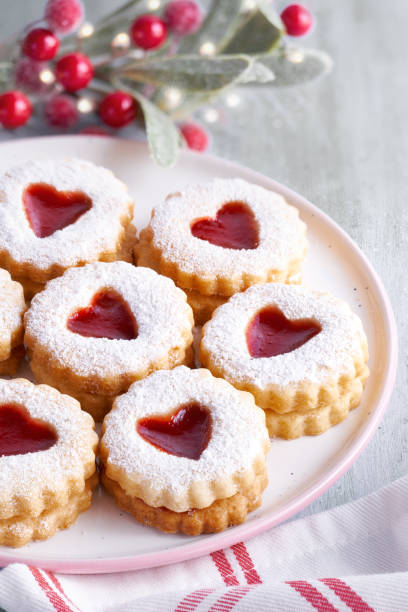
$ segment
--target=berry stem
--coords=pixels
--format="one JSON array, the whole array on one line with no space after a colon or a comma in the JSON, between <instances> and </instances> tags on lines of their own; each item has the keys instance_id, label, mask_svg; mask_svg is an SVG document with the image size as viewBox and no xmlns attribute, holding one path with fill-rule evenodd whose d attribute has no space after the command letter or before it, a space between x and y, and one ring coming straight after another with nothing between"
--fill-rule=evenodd
<instances>
[{"instance_id":1,"label":"berry stem","mask_svg":"<svg viewBox=\"0 0 408 612\"><path fill-rule=\"evenodd\" d=\"M112 91L112 87L107 84L102 83L101 86L96 85L92 84L92 85L87 87L87 90L104 96Z\"/></svg>"},{"instance_id":2,"label":"berry stem","mask_svg":"<svg viewBox=\"0 0 408 612\"><path fill-rule=\"evenodd\" d=\"M43 24L43 18L39 19L37 19L31 22L25 26L20 35L22 36L26 34L32 29L38 25Z\"/></svg>"}]
</instances>

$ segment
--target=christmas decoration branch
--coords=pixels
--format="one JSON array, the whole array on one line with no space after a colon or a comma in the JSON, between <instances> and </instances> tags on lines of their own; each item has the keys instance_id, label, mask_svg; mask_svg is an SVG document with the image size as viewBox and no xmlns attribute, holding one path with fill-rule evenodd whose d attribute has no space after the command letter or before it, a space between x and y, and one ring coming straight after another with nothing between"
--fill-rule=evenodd
<instances>
[{"instance_id":1,"label":"christmas decoration branch","mask_svg":"<svg viewBox=\"0 0 408 612\"><path fill-rule=\"evenodd\" d=\"M311 14L299 5L290 5L279 17L268 0L213 0L204 18L198 5L192 0L130 0L92 25L83 21L83 10L79 0L48 0L42 22L44 27L26 28L0 45L0 86L4 93L0 97L0 123L5 127L18 127L30 118L32 103L44 104L49 123L57 127L71 126L77 112L96 111L107 125L118 128L138 119L138 108L142 111L149 146L154 159L159 165L168 166L174 163L183 140L175 122L183 119L196 108L215 99L225 91L237 86L259 85L277 87L302 84L326 73L331 69L331 60L324 52L312 49L302 49L288 43L287 35L298 36L304 34L312 23ZM18 116L17 108L25 105L27 110ZM16 87L24 92L9 89Z\"/></svg>"}]
</instances>

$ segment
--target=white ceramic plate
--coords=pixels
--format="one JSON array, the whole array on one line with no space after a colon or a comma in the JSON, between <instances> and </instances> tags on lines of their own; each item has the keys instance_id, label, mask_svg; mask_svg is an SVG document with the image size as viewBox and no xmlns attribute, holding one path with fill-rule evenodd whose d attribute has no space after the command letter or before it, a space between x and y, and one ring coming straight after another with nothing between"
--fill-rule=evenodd
<instances>
[{"instance_id":1,"label":"white ceramic plate","mask_svg":"<svg viewBox=\"0 0 408 612\"><path fill-rule=\"evenodd\" d=\"M194 538L176 535L170 536L142 526L117 508L111 499L102 491L96 493L91 509L80 517L72 527L57 534L48 541L33 543L19 549L0 548L0 567L16 560L56 571L75 573L114 572L167 564L199 556L251 537L285 520L310 503L336 481L358 456L378 426L392 390L397 362L396 330L392 310L382 285L375 272L356 245L330 218L300 196L268 178L243 167L212 157L183 151L176 168L160 169L153 164L143 143L101 137L69 136L11 141L0 145L0 172L12 165L29 159L81 157L109 168L127 183L135 201L135 224L139 229L147 224L152 207L161 201L166 194L192 183L209 180L215 177L239 177L282 193L290 203L299 208L301 216L308 226L309 250L304 268L304 282L314 288L326 290L348 301L355 312L362 318L369 342L371 374L360 405L344 422L318 437L306 437L293 441L274 440L268 460L270 484L264 494L262 507L251 514L246 523L222 533Z\"/></svg>"}]
</instances>

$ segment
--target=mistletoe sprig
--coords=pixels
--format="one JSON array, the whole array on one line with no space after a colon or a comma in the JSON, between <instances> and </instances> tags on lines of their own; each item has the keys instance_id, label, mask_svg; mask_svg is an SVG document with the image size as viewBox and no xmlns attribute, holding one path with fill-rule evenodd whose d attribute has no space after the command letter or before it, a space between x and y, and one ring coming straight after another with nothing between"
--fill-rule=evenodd
<instances>
[{"instance_id":1,"label":"mistletoe sprig","mask_svg":"<svg viewBox=\"0 0 408 612\"><path fill-rule=\"evenodd\" d=\"M116 130L138 119L142 113L152 156L159 165L168 166L175 162L182 141L178 124L199 107L213 101L226 91L237 86L257 85L275 87L301 84L328 72L331 66L331 59L322 51L296 47L288 42L288 36L301 36L309 30L313 20L310 14L302 5L289 5L280 16L272 9L271 0L214 0L205 16L194 0L130 0L121 7L92 25L84 21L83 7L79 0L48 0L43 18L0 45L0 85L4 93L0 95L0 123L6 128L13 129L26 123L32 114L33 105L43 105L46 121L56 127L71 127L78 117L78 112L97 112L104 123ZM188 130L181 126L181 131L189 143Z\"/></svg>"}]
</instances>

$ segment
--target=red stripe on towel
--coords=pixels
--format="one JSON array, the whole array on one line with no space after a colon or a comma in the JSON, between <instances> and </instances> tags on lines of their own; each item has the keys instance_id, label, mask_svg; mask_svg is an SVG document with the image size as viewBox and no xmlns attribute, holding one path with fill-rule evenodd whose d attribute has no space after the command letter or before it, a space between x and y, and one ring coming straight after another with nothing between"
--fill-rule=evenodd
<instances>
[{"instance_id":1,"label":"red stripe on towel","mask_svg":"<svg viewBox=\"0 0 408 612\"><path fill-rule=\"evenodd\" d=\"M352 588L343 581L337 578L325 578L320 581L330 588L346 605L350 607L353 612L375 612L373 608L368 605Z\"/></svg>"}]
</instances>

